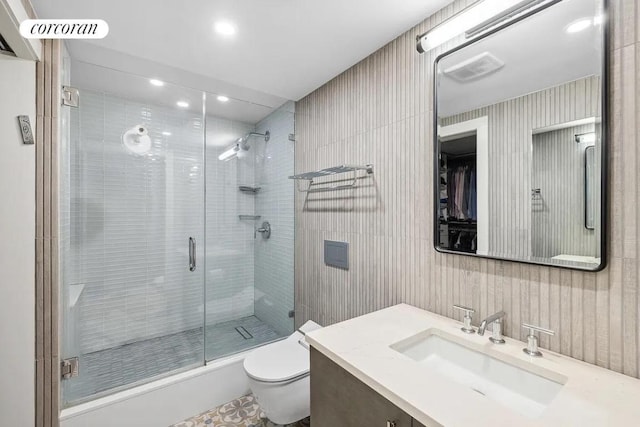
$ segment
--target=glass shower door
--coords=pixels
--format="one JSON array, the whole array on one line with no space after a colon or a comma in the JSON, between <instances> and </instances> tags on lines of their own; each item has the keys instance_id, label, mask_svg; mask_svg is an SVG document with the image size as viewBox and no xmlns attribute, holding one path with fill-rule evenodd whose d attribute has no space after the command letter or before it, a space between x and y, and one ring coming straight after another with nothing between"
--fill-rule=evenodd
<instances>
[{"instance_id":1,"label":"glass shower door","mask_svg":"<svg viewBox=\"0 0 640 427\"><path fill-rule=\"evenodd\" d=\"M61 193L60 204L62 304L63 312L62 359L79 359L79 375L62 381L64 407L68 406L204 363L203 325L204 321L204 125L202 93L166 84L153 86L148 79L86 64L78 64L70 82L80 90L80 108L64 107L68 122L63 127L61 162Z\"/></svg>"},{"instance_id":2,"label":"glass shower door","mask_svg":"<svg viewBox=\"0 0 640 427\"><path fill-rule=\"evenodd\" d=\"M294 186L288 176L294 174L294 103L290 102L276 109L232 99L220 104L215 94L207 94L206 167L206 215L207 269L205 279L206 308L205 333L205 358L209 361L247 350L285 337L293 333L294 277ZM269 224L270 233L265 233L265 224Z\"/></svg>"}]
</instances>

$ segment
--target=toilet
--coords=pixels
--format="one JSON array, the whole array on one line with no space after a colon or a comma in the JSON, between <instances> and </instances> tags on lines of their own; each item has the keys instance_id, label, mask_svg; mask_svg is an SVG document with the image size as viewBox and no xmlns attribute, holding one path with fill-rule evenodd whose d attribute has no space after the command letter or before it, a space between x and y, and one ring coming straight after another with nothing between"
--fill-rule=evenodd
<instances>
[{"instance_id":1,"label":"toilet","mask_svg":"<svg viewBox=\"0 0 640 427\"><path fill-rule=\"evenodd\" d=\"M304 334L322 327L312 321L308 321L297 331L285 339L259 348L250 353L244 360L244 368L249 380L251 390L261 408L269 420L276 424L291 424L310 415L310 378L309 374L310 364L309 347L305 340Z\"/></svg>"}]
</instances>

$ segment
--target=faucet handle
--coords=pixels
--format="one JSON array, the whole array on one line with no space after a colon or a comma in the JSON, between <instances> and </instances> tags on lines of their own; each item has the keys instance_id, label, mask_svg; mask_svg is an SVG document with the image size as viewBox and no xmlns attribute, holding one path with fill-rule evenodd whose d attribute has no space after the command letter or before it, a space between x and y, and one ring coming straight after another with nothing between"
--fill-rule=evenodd
<instances>
[{"instance_id":1,"label":"faucet handle","mask_svg":"<svg viewBox=\"0 0 640 427\"><path fill-rule=\"evenodd\" d=\"M466 313L475 313L475 309L464 306L460 305L455 304L457 305L453 305L453 308L456 309L463 311Z\"/></svg>"},{"instance_id":2,"label":"faucet handle","mask_svg":"<svg viewBox=\"0 0 640 427\"><path fill-rule=\"evenodd\" d=\"M555 331L551 330L537 326L526 323L522 323L522 327L530 330L530 335L533 335L534 331L542 332L551 336L555 336Z\"/></svg>"},{"instance_id":3,"label":"faucet handle","mask_svg":"<svg viewBox=\"0 0 640 427\"><path fill-rule=\"evenodd\" d=\"M471 325L473 312L475 314L475 310L471 308L459 305L453 305L453 308L464 312L463 324L462 331L468 334L472 334L476 332Z\"/></svg>"},{"instance_id":4,"label":"faucet handle","mask_svg":"<svg viewBox=\"0 0 640 427\"><path fill-rule=\"evenodd\" d=\"M537 326L525 323L522 323L522 327L529 329L529 334L527 337L527 347L522 349L524 353L534 357L540 357L544 354L538 350L538 338L534 334L535 331L541 332L551 336L555 336L555 331L551 330Z\"/></svg>"}]
</instances>

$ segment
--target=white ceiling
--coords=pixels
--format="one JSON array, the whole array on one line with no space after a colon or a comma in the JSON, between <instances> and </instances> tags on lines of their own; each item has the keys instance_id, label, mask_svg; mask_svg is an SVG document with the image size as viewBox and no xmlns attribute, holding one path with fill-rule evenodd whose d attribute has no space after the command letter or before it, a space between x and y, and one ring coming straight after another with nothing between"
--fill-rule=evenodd
<instances>
[{"instance_id":1,"label":"white ceiling","mask_svg":"<svg viewBox=\"0 0 640 427\"><path fill-rule=\"evenodd\" d=\"M192 0L186 1L131 0L32 0L40 18L103 18L111 28L106 39L68 43L74 59L119 69L133 61L161 64L174 70L173 83L184 84L175 70L182 70L206 83L206 90L274 107L288 99L298 100L370 54L447 4L452 0ZM231 20L239 29L234 37L224 38L213 32L213 24L218 20Z\"/></svg>"},{"instance_id":2,"label":"white ceiling","mask_svg":"<svg viewBox=\"0 0 640 427\"><path fill-rule=\"evenodd\" d=\"M176 102L181 101L186 102L190 105L186 109L197 115L201 115L203 111L202 91L167 83L161 87L157 87L150 84L148 79L138 75L122 72L80 61L71 61L71 67L72 85L80 89L80 99L84 90L103 92L133 101L168 108L177 108ZM274 108L233 98L224 103L217 100L215 95L207 94L205 114L254 125L273 112Z\"/></svg>"},{"instance_id":3,"label":"white ceiling","mask_svg":"<svg viewBox=\"0 0 640 427\"><path fill-rule=\"evenodd\" d=\"M494 73L462 84L441 73L438 77L438 116L445 117L472 110L556 86L588 76L602 74L602 60L601 26L593 26L579 33L569 34L564 29L571 23L582 18L593 17L599 14L599 0L565 0L537 14L508 28L443 58L438 65L440 70L445 70L484 52L489 52L504 62L504 67Z\"/></svg>"}]
</instances>

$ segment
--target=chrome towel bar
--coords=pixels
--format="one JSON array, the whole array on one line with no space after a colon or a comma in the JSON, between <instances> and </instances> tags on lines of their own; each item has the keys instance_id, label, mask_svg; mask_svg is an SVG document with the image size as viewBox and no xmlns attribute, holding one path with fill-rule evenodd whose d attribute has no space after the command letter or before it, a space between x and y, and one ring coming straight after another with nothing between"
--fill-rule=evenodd
<instances>
[{"instance_id":1,"label":"chrome towel bar","mask_svg":"<svg viewBox=\"0 0 640 427\"><path fill-rule=\"evenodd\" d=\"M358 178L363 178L369 175L373 174L373 164L368 164L363 166L355 165L343 165L319 170L311 172L307 172L290 176L289 179L295 179L298 183L298 191L310 193L313 192L332 191L348 189L357 187ZM330 181L317 183L314 179L322 177L340 175L338 174L353 173L350 184L330 185ZM304 180L308 181L308 186L304 188L300 186L300 181ZM366 172L365 174L359 174L360 170ZM311 188L315 185L321 185L321 187Z\"/></svg>"}]
</instances>

